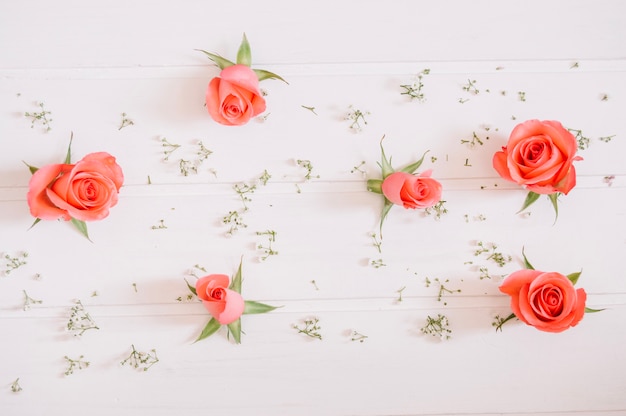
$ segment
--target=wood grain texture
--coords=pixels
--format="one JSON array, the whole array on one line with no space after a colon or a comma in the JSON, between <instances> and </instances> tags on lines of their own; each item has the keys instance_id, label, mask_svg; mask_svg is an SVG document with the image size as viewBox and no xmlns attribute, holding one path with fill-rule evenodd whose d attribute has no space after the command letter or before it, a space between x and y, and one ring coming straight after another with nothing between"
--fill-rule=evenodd
<instances>
[{"instance_id":1,"label":"wood grain texture","mask_svg":"<svg viewBox=\"0 0 626 416\"><path fill-rule=\"evenodd\" d=\"M139 415L202 414L237 415L626 415L626 361L623 356L626 289L623 262L626 245L626 147L623 111L626 105L626 58L622 20L626 7L621 1L493 2L360 1L299 3L278 1L211 4L201 1L96 3L28 0L0 3L0 263L0 385L0 414ZM88 224L92 244L65 223L45 220L33 227L26 200L30 173L23 162L38 166L62 161L72 133L74 160L96 150L113 153L126 174L119 201L106 220ZM558 220L544 197L525 214L517 214L526 192L497 176L490 162L517 123L532 118L558 120L591 140L576 163L577 186L561 200ZM492 320L510 314L509 301L497 288L505 275L523 267L521 248L537 268L568 273L583 270L578 284L588 292L588 306L606 310L586 316L578 326L559 334L543 333L514 321L495 333ZM262 81L269 110L243 127L224 127L210 119L203 104L206 85L219 72L196 48L234 57L244 31L252 44L253 66L278 73L290 82ZM446 214L440 217L394 207L386 220L380 253L370 234L378 232L382 197L366 191L366 178L379 178L380 138L397 167L426 155L424 164L443 185ZM199 302L187 299L186 280L193 282L201 265L210 273L232 274L243 261L243 296L282 307L268 314L243 316L243 344L235 345L223 329L204 341L193 343L210 316ZM76 337L66 329L74 301L79 300L99 327ZM146 372L120 365L133 346L142 351L156 350L159 361ZM449 318L452 339L443 340L420 333L427 317L439 314ZM502 267L476 252L478 243L493 244L511 260ZM411 84L424 69L424 103L401 95L403 84ZM322 341L304 336L293 328L318 317ZM199 161L199 141L213 152L186 176L180 170L180 160ZM23 114L39 111L38 102L51 112L50 132ZM65 356L89 360L90 366L66 377ZM230 236L223 218L238 209L244 225ZM368 113L358 132L345 117L352 108ZM245 207L233 186L257 185ZM279 253L263 259L268 229L277 232L272 247ZM163 138L181 146L165 160ZM436 278L453 291L439 299ZM27 261L13 271L4 255ZM24 309L24 294L43 302ZM122 112L135 123L119 130ZM311 179L297 160L311 161ZM263 185L259 179L266 170L272 177ZM467 145L475 133L483 144ZM478 94L463 90L474 81ZM18 377L22 392L10 391ZM368 338L352 341L354 331Z\"/></svg>"}]
</instances>

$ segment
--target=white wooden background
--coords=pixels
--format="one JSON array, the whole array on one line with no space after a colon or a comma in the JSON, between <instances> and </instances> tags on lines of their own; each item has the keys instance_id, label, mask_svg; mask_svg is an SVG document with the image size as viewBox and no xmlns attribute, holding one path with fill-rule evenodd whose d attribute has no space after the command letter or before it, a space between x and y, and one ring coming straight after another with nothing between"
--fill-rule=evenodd
<instances>
[{"instance_id":1,"label":"white wooden background","mask_svg":"<svg viewBox=\"0 0 626 416\"><path fill-rule=\"evenodd\" d=\"M197 0L155 1L4 0L0 4L0 253L17 258L28 252L27 264L0 278L0 414L5 415L205 415L420 415L549 414L626 415L626 277L623 270L626 238L626 125L626 50L624 22L626 3L620 1L412 1L210 2ZM126 175L119 202L106 220L89 224L92 244L64 223L42 222L33 228L25 198L30 174L23 161L36 166L62 161L72 131L74 160L90 152L107 151L116 156ZM498 178L490 161L517 122L533 118L558 120L592 139L577 163L578 186L560 202L561 213L555 225L550 204L543 198L532 207L530 216L516 214L526 192ZM508 315L508 298L497 290L502 275L521 268L522 246L536 268L565 273L583 270L579 283L589 294L588 306L607 309L585 317L578 326L560 334L543 333L514 321L497 334L491 325L495 314ZM274 71L290 82L262 81L268 105L266 117L232 129L212 122L203 105L206 84L219 72L197 49L205 49L233 59L244 31L251 42L253 67ZM372 245L371 233L376 232L382 198L365 190L365 179L379 177L379 140L385 134L385 150L401 166L429 151L425 164L443 184L448 213L439 219L394 206L385 225L382 254ZM268 314L243 317L243 344L235 345L223 333L192 343L209 318L201 303L175 300L187 294L185 280L196 263L213 273L233 274L243 256L244 297L284 307ZM247 226L228 239L222 217L242 206L232 185L253 182L266 170L272 175L266 186L259 186L243 218ZM63 329L78 298L100 328L77 338ZM453 335L447 342L419 333L427 315L446 314ZM145 373L120 364L133 344L140 352L155 349L160 360ZM494 243L514 260L501 269L474 253L477 241ZM193 159L200 139L213 152L194 175L182 176L177 165L181 158ZM424 103L409 100L400 89L424 69ZM268 241L256 231L275 230L277 254L262 262L257 245ZM293 327L312 317L319 318L321 341L298 334ZM354 132L345 118L350 106L370 114L362 131ZM23 115L37 110L40 101L51 114L50 132ZM90 367L65 377L65 355L90 361ZM437 285L425 286L426 277L462 291L437 299ZM160 141L163 137L182 146L165 163ZM307 181L297 159L311 160L315 178ZM474 132L485 141L483 146L462 145ZM24 292L41 302L24 311ZM469 80L476 80L477 96L462 90ZM135 124L118 130L123 111ZM352 330L368 336L364 342L351 341ZM488 267L492 279L480 279L480 266ZM12 393L11 386L18 377L22 391ZM350 171L361 163L366 175ZM608 144L597 138L615 135ZM381 258L386 267L370 265ZM167 228L151 229L162 221Z\"/></svg>"}]
</instances>

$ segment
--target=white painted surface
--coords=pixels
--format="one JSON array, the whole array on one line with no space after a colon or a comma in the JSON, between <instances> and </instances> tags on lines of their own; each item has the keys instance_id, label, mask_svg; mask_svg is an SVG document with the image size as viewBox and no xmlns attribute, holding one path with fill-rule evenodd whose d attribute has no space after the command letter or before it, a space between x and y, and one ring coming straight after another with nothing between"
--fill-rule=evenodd
<instances>
[{"instance_id":1,"label":"white painted surface","mask_svg":"<svg viewBox=\"0 0 626 416\"><path fill-rule=\"evenodd\" d=\"M622 20L626 7L621 1L433 2L247 2L213 5L203 1L155 2L30 1L0 3L0 225L0 252L11 255L28 252L28 264L0 279L0 414L168 415L173 414L263 415L626 414L626 329L626 281L622 267L626 240L626 179L623 110L626 104L626 50ZM126 177L119 202L105 221L89 224L92 245L66 224L45 221L33 228L25 198L30 174L21 161L37 166L62 161L72 131L74 156L104 150L116 155ZM577 164L578 186L562 200L556 225L550 205L543 198L534 205L530 217L515 215L526 193L496 176L490 161L517 122L531 118L555 119L593 139ZM578 326L560 334L542 333L520 323L508 323L500 334L490 326L495 314L508 314L508 298L498 292L498 279L480 280L480 264L499 276L519 269L522 246L536 267L568 273L583 269L579 284L589 292L589 306L608 309L585 317ZM244 30L251 41L254 67L272 70L290 82L264 81L269 117L238 128L222 127L210 119L202 103L207 82L219 72L195 48L234 57ZM365 177L350 171L363 160L366 177L378 177L379 141L384 134L386 151L399 166L430 152L425 164L443 184L448 213L439 220L394 207L386 221L381 255L368 235L377 230L381 198L365 191ZM200 303L175 301L187 293L184 279L196 263L216 273L233 274L243 255L244 297L284 307L269 314L243 317L243 344L235 345L221 332L199 343L191 343L209 318ZM273 177L253 194L243 230L226 239L222 216L242 206L231 185L256 180L266 169ZM64 331L74 299L81 300L100 328L76 338ZM120 366L133 344L144 352L155 347L160 361L144 373ZM426 316L439 313L448 316L453 338L443 342L419 333ZM515 260L501 269L473 255L476 241L492 242ZM177 160L194 157L198 139L213 151L197 175L181 176ZM424 103L408 101L399 88L427 67ZM278 254L260 263L257 245L266 241L254 232L275 229ZM320 319L322 342L298 334L292 326L313 315ZM35 102L43 102L54 118L49 133L22 115L37 110ZM363 131L355 134L344 119L350 105L370 113ZM463 290L438 302L436 288L424 285L424 278L450 279L450 287ZM92 365L66 378L64 356L84 356ZM162 161L161 137L183 145L167 163ZM306 182L296 159L310 159L319 178ZM474 133L491 139L473 149L459 143ZM23 311L23 290L43 303ZM462 90L468 79L476 80L480 93L473 96ZM126 112L135 124L118 131L121 112ZM349 341L353 329L368 336L364 343ZM23 390L14 394L9 386L18 376ZM368 263L381 257L387 266L376 269ZM168 229L151 229L162 219ZM608 144L596 138L616 135ZM301 106L315 106L317 116ZM615 175L611 187L603 179Z\"/></svg>"}]
</instances>

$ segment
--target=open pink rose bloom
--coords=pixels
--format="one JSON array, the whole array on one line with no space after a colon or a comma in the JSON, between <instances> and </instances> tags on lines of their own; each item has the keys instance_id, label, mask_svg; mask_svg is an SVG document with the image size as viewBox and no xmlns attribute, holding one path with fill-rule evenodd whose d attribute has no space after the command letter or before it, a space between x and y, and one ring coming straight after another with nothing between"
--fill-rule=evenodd
<instances>
[{"instance_id":1,"label":"open pink rose bloom","mask_svg":"<svg viewBox=\"0 0 626 416\"><path fill-rule=\"evenodd\" d=\"M75 164L56 164L44 166L36 171L31 178L27 198L31 213L34 217L45 220L63 219L67 221L73 218L83 221L91 221L103 219L109 215L109 208L117 205L119 189L123 184L124 176L121 168L116 162L116 158L105 152L90 153Z\"/></svg>"},{"instance_id":2,"label":"open pink rose bloom","mask_svg":"<svg viewBox=\"0 0 626 416\"><path fill-rule=\"evenodd\" d=\"M259 88L259 81L255 72L247 65L236 64L225 68L221 71L220 76L212 79L208 86L206 94L206 103L207 109L212 118L220 124L229 125L241 125L246 123L252 118L265 111L266 104Z\"/></svg>"},{"instance_id":3,"label":"open pink rose bloom","mask_svg":"<svg viewBox=\"0 0 626 416\"><path fill-rule=\"evenodd\" d=\"M442 186L438 181L430 177L432 172L430 169L418 175L402 172L396 172L392 173L385 178L381 187L384 195L391 203L403 206L408 209L424 208L428 208L437 204L441 200Z\"/></svg>"},{"instance_id":4,"label":"open pink rose bloom","mask_svg":"<svg viewBox=\"0 0 626 416\"><path fill-rule=\"evenodd\" d=\"M225 325L229 324L237 320L243 313L245 307L245 303L241 295L234 290L228 289L229 283L229 276L221 274L213 274L199 278L196 283L196 292L198 297L208 311L220 324Z\"/></svg>"},{"instance_id":5,"label":"open pink rose bloom","mask_svg":"<svg viewBox=\"0 0 626 416\"><path fill-rule=\"evenodd\" d=\"M523 186L530 191L540 194L552 194L556 192L566 194L576 185L576 173L572 162L583 159L575 155L578 149L576 138L557 121L551 121L529 120L516 126L511 133L507 146L503 147L501 151L496 152L493 157L493 167L502 178L516 183Z\"/></svg>"},{"instance_id":6,"label":"open pink rose bloom","mask_svg":"<svg viewBox=\"0 0 626 416\"><path fill-rule=\"evenodd\" d=\"M543 272L535 270L526 269L512 273L505 279L500 287L500 291L511 296L511 308L514 314L523 322L540 330L550 332L561 332L578 324L585 312L586 293L583 288L575 289L571 281L564 275L554 272Z\"/></svg>"}]
</instances>

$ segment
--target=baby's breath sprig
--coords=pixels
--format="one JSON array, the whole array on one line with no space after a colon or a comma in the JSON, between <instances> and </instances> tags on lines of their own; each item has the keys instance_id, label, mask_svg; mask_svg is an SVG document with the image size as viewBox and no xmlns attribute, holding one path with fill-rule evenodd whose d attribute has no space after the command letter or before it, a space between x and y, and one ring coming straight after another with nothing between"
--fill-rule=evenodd
<instances>
[{"instance_id":1,"label":"baby's breath sprig","mask_svg":"<svg viewBox=\"0 0 626 416\"><path fill-rule=\"evenodd\" d=\"M427 216L432 215L434 212L434 217L437 221L438 220L442 217L440 216L447 214L448 212L447 208L443 205L447 202L444 200L440 200L438 203L431 207L425 208L423 213Z\"/></svg>"},{"instance_id":2,"label":"baby's breath sprig","mask_svg":"<svg viewBox=\"0 0 626 416\"><path fill-rule=\"evenodd\" d=\"M85 309L81 301L76 299L75 305L71 309L70 316L66 328L68 331L72 332L74 336L82 336L87 330L94 329L99 330L99 328L88 312Z\"/></svg>"},{"instance_id":3,"label":"baby's breath sprig","mask_svg":"<svg viewBox=\"0 0 626 416\"><path fill-rule=\"evenodd\" d=\"M494 316L494 321L492 322L492 326L495 327L496 332L498 331L502 332L502 326L507 322L512 319L516 318L515 314L511 313L513 314L511 314L505 318L503 318L499 315Z\"/></svg>"},{"instance_id":4,"label":"baby's breath sprig","mask_svg":"<svg viewBox=\"0 0 626 416\"><path fill-rule=\"evenodd\" d=\"M123 129L124 128L129 126L134 125L134 124L133 120L130 119L124 111L122 114L121 112L121 121L118 131Z\"/></svg>"},{"instance_id":5,"label":"baby's breath sprig","mask_svg":"<svg viewBox=\"0 0 626 416\"><path fill-rule=\"evenodd\" d=\"M233 188L242 201L244 207L244 211L248 210L247 202L251 202L251 198L247 195L254 193L257 188L256 184L248 184L241 182L243 183L233 184Z\"/></svg>"},{"instance_id":6,"label":"baby's breath sprig","mask_svg":"<svg viewBox=\"0 0 626 416\"><path fill-rule=\"evenodd\" d=\"M52 114L50 111L45 110L43 101L36 104L40 107L41 111L37 112L25 112L25 117L31 118L31 128L34 128L36 122L40 122L44 128L45 133L51 130L50 124L53 120L47 117Z\"/></svg>"},{"instance_id":7,"label":"baby's breath sprig","mask_svg":"<svg viewBox=\"0 0 626 416\"><path fill-rule=\"evenodd\" d=\"M270 173L265 169L261 176L259 178L260 183L265 186L271 177L272 177Z\"/></svg>"},{"instance_id":8,"label":"baby's breath sprig","mask_svg":"<svg viewBox=\"0 0 626 416\"><path fill-rule=\"evenodd\" d=\"M420 102L425 102L426 99L422 90L424 86L422 80L424 75L428 75L430 73L430 69L425 69L417 74L417 79L410 84L404 85L399 86L405 90L399 94L409 96L411 100L416 99Z\"/></svg>"},{"instance_id":9,"label":"baby's breath sprig","mask_svg":"<svg viewBox=\"0 0 626 416\"><path fill-rule=\"evenodd\" d=\"M354 166L350 172L350 173L354 173L358 172L362 174L363 175L367 174L366 173L362 168L365 163L365 161L361 161L358 165Z\"/></svg>"},{"instance_id":10,"label":"baby's breath sprig","mask_svg":"<svg viewBox=\"0 0 626 416\"><path fill-rule=\"evenodd\" d=\"M451 332L452 332L449 328L449 322L448 318L444 315L439 314L434 318L427 315L425 326L420 329L421 333L427 334L438 337L442 340L447 340L451 338Z\"/></svg>"},{"instance_id":11,"label":"baby's breath sprig","mask_svg":"<svg viewBox=\"0 0 626 416\"><path fill-rule=\"evenodd\" d=\"M28 252L22 252L16 255L5 254L4 259L6 260L5 267L3 271L3 274L8 276L10 273L27 264Z\"/></svg>"},{"instance_id":12,"label":"baby's breath sprig","mask_svg":"<svg viewBox=\"0 0 626 416\"><path fill-rule=\"evenodd\" d=\"M358 341L359 343L363 343L368 337L368 336L358 332L359 331L353 330L351 334L351 341Z\"/></svg>"},{"instance_id":13,"label":"baby's breath sprig","mask_svg":"<svg viewBox=\"0 0 626 416\"><path fill-rule=\"evenodd\" d=\"M186 160L181 158L179 161L179 169L181 173L183 176L187 176L191 173L197 174L198 172L198 168L197 164L190 160Z\"/></svg>"},{"instance_id":14,"label":"baby's breath sprig","mask_svg":"<svg viewBox=\"0 0 626 416\"><path fill-rule=\"evenodd\" d=\"M522 91L518 91L518 100L522 102L525 102L526 100L526 92Z\"/></svg>"},{"instance_id":15,"label":"baby's breath sprig","mask_svg":"<svg viewBox=\"0 0 626 416\"><path fill-rule=\"evenodd\" d=\"M385 267L386 265L383 261L382 257L381 259L372 260L370 264L375 268L379 269L377 268Z\"/></svg>"},{"instance_id":16,"label":"baby's breath sprig","mask_svg":"<svg viewBox=\"0 0 626 416\"><path fill-rule=\"evenodd\" d=\"M505 255L500 252L496 251L498 247L493 243L485 243L479 240L476 244L476 248L474 252L474 256L478 256L482 254L489 254L486 258L487 260L491 260L496 263L499 267L503 267L507 263L512 261L512 257L509 255Z\"/></svg>"},{"instance_id":17,"label":"baby's breath sprig","mask_svg":"<svg viewBox=\"0 0 626 416\"><path fill-rule=\"evenodd\" d=\"M302 328L295 324L294 323L293 328L297 330L298 333L301 333L309 337L317 339L322 340L322 336L319 332L321 328L318 323L319 323L319 319L316 317L312 317L314 318L309 318L304 320L304 325Z\"/></svg>"},{"instance_id":18,"label":"baby's breath sprig","mask_svg":"<svg viewBox=\"0 0 626 416\"><path fill-rule=\"evenodd\" d=\"M261 261L265 261L268 258L273 255L278 255L278 251L275 251L272 246L272 243L275 242L276 235L276 231L272 230L268 230L260 232L257 230L256 235L268 235L268 245L264 246L263 244L260 244L256 247L264 253L261 257Z\"/></svg>"},{"instance_id":19,"label":"baby's breath sprig","mask_svg":"<svg viewBox=\"0 0 626 416\"><path fill-rule=\"evenodd\" d=\"M395 302L399 303L403 301L402 294L403 292L406 288L406 286L404 286L402 287L395 292L399 295L398 296Z\"/></svg>"},{"instance_id":20,"label":"baby's breath sprig","mask_svg":"<svg viewBox=\"0 0 626 416\"><path fill-rule=\"evenodd\" d=\"M484 143L482 139L475 133L477 132L472 132L472 138L470 139L462 139L460 140L461 144L467 144L470 148L474 148L477 144L482 146ZM489 137L486 137L485 140L489 140Z\"/></svg>"},{"instance_id":21,"label":"baby's breath sprig","mask_svg":"<svg viewBox=\"0 0 626 416\"><path fill-rule=\"evenodd\" d=\"M375 233L371 233L370 236L371 237L373 241L372 245L376 247L377 251L380 253L382 253L382 247L381 249L382 244L382 240L379 240L379 236Z\"/></svg>"},{"instance_id":22,"label":"baby's breath sprig","mask_svg":"<svg viewBox=\"0 0 626 416\"><path fill-rule=\"evenodd\" d=\"M425 282L426 287L430 287L433 282L439 286L437 298L437 301L441 301L444 295L448 294L459 293L461 292L461 289L450 289L445 286L445 283L449 283L449 278L442 282L439 278L435 278L432 282L427 276ZM444 307L448 303L444 301Z\"/></svg>"},{"instance_id":23,"label":"baby's breath sprig","mask_svg":"<svg viewBox=\"0 0 626 416\"><path fill-rule=\"evenodd\" d=\"M192 268L187 271L187 274L196 278L199 278L198 273L201 272L204 274L208 273L206 268L198 264L195 264Z\"/></svg>"},{"instance_id":24,"label":"baby's breath sprig","mask_svg":"<svg viewBox=\"0 0 626 416\"><path fill-rule=\"evenodd\" d=\"M603 136L598 138L598 140L603 141L601 142L607 143L611 141L615 135L611 135L609 136Z\"/></svg>"},{"instance_id":25,"label":"baby's breath sprig","mask_svg":"<svg viewBox=\"0 0 626 416\"><path fill-rule=\"evenodd\" d=\"M70 359L67 355L63 357L67 363L67 370L63 373L67 376L73 374L75 369L81 370L90 366L90 362L84 360L84 356L80 355L78 359Z\"/></svg>"},{"instance_id":26,"label":"baby's breath sprig","mask_svg":"<svg viewBox=\"0 0 626 416\"><path fill-rule=\"evenodd\" d=\"M309 106L301 105L301 107L308 110L312 112L313 114L318 115L315 111L315 107Z\"/></svg>"},{"instance_id":27,"label":"baby's breath sprig","mask_svg":"<svg viewBox=\"0 0 626 416\"><path fill-rule=\"evenodd\" d=\"M162 229L166 229L168 228L165 224L163 219L160 219L157 225L155 225L151 226L151 229L154 230Z\"/></svg>"},{"instance_id":28,"label":"baby's breath sprig","mask_svg":"<svg viewBox=\"0 0 626 416\"><path fill-rule=\"evenodd\" d=\"M310 282L314 287L316 291L319 291L319 287L318 287L316 282L315 280L311 280Z\"/></svg>"},{"instance_id":29,"label":"baby's breath sprig","mask_svg":"<svg viewBox=\"0 0 626 416\"><path fill-rule=\"evenodd\" d=\"M318 178L321 176L317 175L312 175L313 170L313 166L310 160L305 160L300 159L296 160L297 165L298 165L303 168L306 169L306 173L304 177L305 181L309 181L312 178Z\"/></svg>"},{"instance_id":30,"label":"baby's breath sprig","mask_svg":"<svg viewBox=\"0 0 626 416\"><path fill-rule=\"evenodd\" d=\"M241 228L247 228L247 224L245 224L242 216L239 211L235 210L236 211L229 211L228 215L224 216L222 220L223 223L230 226L229 230L226 233L226 235L231 236L237 231Z\"/></svg>"},{"instance_id":31,"label":"baby's breath sprig","mask_svg":"<svg viewBox=\"0 0 626 416\"><path fill-rule=\"evenodd\" d=\"M162 145L165 149L163 151L164 157L163 161L168 161L171 154L180 148L182 146L179 144L171 143L164 137L161 138Z\"/></svg>"},{"instance_id":32,"label":"baby's breath sprig","mask_svg":"<svg viewBox=\"0 0 626 416\"><path fill-rule=\"evenodd\" d=\"M11 385L11 390L13 393L17 393L23 390L19 383L19 376L16 380L15 379Z\"/></svg>"},{"instance_id":33,"label":"baby's breath sprig","mask_svg":"<svg viewBox=\"0 0 626 416\"><path fill-rule=\"evenodd\" d=\"M185 301L188 302L192 301L194 299L194 295L190 293L184 296L179 296L175 299L177 302L181 302Z\"/></svg>"},{"instance_id":34,"label":"baby's breath sprig","mask_svg":"<svg viewBox=\"0 0 626 416\"><path fill-rule=\"evenodd\" d=\"M149 371L147 370L159 361L155 349L151 349L151 350L147 352L137 351L131 343L131 348L132 350L129 356L120 363L122 366L127 364L131 367L143 371Z\"/></svg>"},{"instance_id":35,"label":"baby's breath sprig","mask_svg":"<svg viewBox=\"0 0 626 416\"><path fill-rule=\"evenodd\" d=\"M42 300L38 300L31 297L27 294L26 290L23 290L24 297L23 306L23 310L26 311L30 309L32 304L42 304Z\"/></svg>"},{"instance_id":36,"label":"baby's breath sprig","mask_svg":"<svg viewBox=\"0 0 626 416\"><path fill-rule=\"evenodd\" d=\"M476 85L477 81L475 80L468 79L467 84L466 84L461 88L465 91L473 95L478 95L480 91L479 90Z\"/></svg>"},{"instance_id":37,"label":"baby's breath sprig","mask_svg":"<svg viewBox=\"0 0 626 416\"><path fill-rule=\"evenodd\" d=\"M203 162L205 160L214 152L207 148L206 148L202 141L199 141L198 144L199 148L196 154L197 154L199 158L199 162Z\"/></svg>"},{"instance_id":38,"label":"baby's breath sprig","mask_svg":"<svg viewBox=\"0 0 626 416\"><path fill-rule=\"evenodd\" d=\"M610 187L612 186L613 182L615 179L615 175L606 175L608 176L604 176L603 181L606 184Z\"/></svg>"},{"instance_id":39,"label":"baby's breath sprig","mask_svg":"<svg viewBox=\"0 0 626 416\"><path fill-rule=\"evenodd\" d=\"M351 121L349 128L356 132L361 132L364 126L368 124L365 117L370 115L369 111L362 112L361 110L357 109L350 104L348 112L344 119Z\"/></svg>"}]
</instances>

